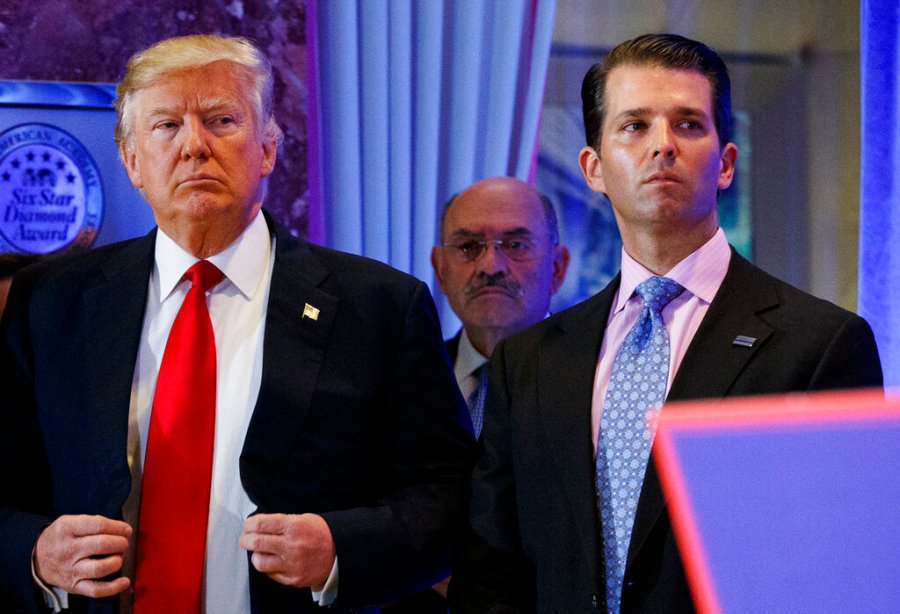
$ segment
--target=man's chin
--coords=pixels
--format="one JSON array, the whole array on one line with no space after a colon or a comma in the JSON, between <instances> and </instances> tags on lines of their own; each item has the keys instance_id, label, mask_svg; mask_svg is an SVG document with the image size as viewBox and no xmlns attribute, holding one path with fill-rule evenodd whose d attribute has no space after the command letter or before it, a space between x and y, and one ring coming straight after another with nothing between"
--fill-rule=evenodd
<instances>
[{"instance_id":1,"label":"man's chin","mask_svg":"<svg viewBox=\"0 0 900 614\"><path fill-rule=\"evenodd\" d=\"M472 323L479 327L490 328L505 328L522 319L522 313L518 303L511 297L507 297L494 296L489 300L470 301L467 306L465 321Z\"/></svg>"}]
</instances>

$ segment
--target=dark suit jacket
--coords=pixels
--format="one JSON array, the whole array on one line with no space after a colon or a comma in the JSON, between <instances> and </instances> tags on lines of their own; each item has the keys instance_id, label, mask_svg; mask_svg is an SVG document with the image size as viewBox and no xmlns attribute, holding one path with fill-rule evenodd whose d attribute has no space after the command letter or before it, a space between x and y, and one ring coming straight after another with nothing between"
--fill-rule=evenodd
<instances>
[{"instance_id":1,"label":"dark suit jacket","mask_svg":"<svg viewBox=\"0 0 900 614\"><path fill-rule=\"evenodd\" d=\"M430 588L397 602L387 605L381 609L386 614L446 614L449 606L447 599L434 590ZM461 334L461 329L456 335L444 342L447 350L451 366L455 366ZM472 421L468 421L469 429Z\"/></svg>"},{"instance_id":2,"label":"dark suit jacket","mask_svg":"<svg viewBox=\"0 0 900 614\"><path fill-rule=\"evenodd\" d=\"M619 282L618 277L601 293L503 342L494 353L482 442L484 448L473 477L469 532L462 564L455 569L450 591L454 611L474 612L529 611L572 613L605 610L601 534L597 512L591 425L592 381L607 320ZM882 385L882 374L872 331L862 318L780 282L733 253L728 273L682 361L667 398L673 400ZM622 612L681 612L693 609L653 462L648 465L636 515L623 586ZM732 345L738 334L757 338L752 348Z\"/></svg>"},{"instance_id":3,"label":"dark suit jacket","mask_svg":"<svg viewBox=\"0 0 900 614\"><path fill-rule=\"evenodd\" d=\"M429 585L447 574L450 536L461 508L471 439L465 427L465 408L448 363L430 293L423 283L377 262L311 245L291 237L283 228L269 221L277 240L265 331L262 382L240 459L240 480L260 513L319 513L329 522L339 559L340 587L334 610L383 602ZM153 261L155 231L147 236L34 267L15 281L0 332L0 388L3 397L0 418L0 610L8 611L12 602L25 611L37 611L38 600L30 575L30 554L40 529L61 514L98 514L118 519L131 485L126 453L128 407ZM308 592L279 585L251 569L251 599L257 612L299 612L317 610ZM117 612L116 599L90 601L73 598L74 611ZM305 302L320 309L318 320L301 317Z\"/></svg>"},{"instance_id":4,"label":"dark suit jacket","mask_svg":"<svg viewBox=\"0 0 900 614\"><path fill-rule=\"evenodd\" d=\"M451 365L455 365L457 355L462 332L462 328L455 336L445 341L445 344L448 354Z\"/></svg>"}]
</instances>

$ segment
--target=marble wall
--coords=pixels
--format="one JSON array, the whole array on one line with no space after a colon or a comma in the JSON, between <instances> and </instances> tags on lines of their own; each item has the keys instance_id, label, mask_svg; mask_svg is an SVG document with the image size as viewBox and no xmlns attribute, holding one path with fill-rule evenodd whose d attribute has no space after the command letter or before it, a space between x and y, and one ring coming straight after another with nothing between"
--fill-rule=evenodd
<instances>
[{"instance_id":1,"label":"marble wall","mask_svg":"<svg viewBox=\"0 0 900 614\"><path fill-rule=\"evenodd\" d=\"M307 227L307 202L308 190L307 157L305 3L301 0L154 0L145 2L113 0L1 0L0 5L0 79L49 80L88 82L117 82L121 76L128 58L135 52L161 39L177 35L208 33L245 36L255 41L272 61L276 79L276 116L286 135L276 169L270 181L266 207L298 236L305 236Z\"/></svg>"}]
</instances>

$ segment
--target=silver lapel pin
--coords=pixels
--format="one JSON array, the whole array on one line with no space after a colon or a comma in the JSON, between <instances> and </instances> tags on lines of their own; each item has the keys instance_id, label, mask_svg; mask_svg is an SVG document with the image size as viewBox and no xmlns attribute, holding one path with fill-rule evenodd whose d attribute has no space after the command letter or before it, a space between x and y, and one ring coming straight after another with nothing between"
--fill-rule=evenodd
<instances>
[{"instance_id":1,"label":"silver lapel pin","mask_svg":"<svg viewBox=\"0 0 900 614\"><path fill-rule=\"evenodd\" d=\"M751 337L742 335L739 335L733 340L732 345L735 346L747 347L748 348L752 347L757 340L755 337Z\"/></svg>"}]
</instances>

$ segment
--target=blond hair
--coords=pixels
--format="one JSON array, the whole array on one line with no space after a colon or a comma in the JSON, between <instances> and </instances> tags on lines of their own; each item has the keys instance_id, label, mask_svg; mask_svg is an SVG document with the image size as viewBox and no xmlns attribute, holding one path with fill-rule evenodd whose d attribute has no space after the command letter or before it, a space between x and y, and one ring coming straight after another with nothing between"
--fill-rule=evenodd
<instances>
[{"instance_id":1,"label":"blond hair","mask_svg":"<svg viewBox=\"0 0 900 614\"><path fill-rule=\"evenodd\" d=\"M133 55L128 61L125 75L116 88L117 99L114 104L118 117L114 131L114 139L118 146L129 142L133 135L133 110L132 97L136 91L151 86L165 73L203 66L218 61L228 61L235 65L248 84L248 99L253 109L258 129L264 140L272 140L277 148L283 138L283 134L274 117L273 108L273 77L271 65L265 56L252 42L242 37L223 37L215 35L191 35L166 39Z\"/></svg>"}]
</instances>

